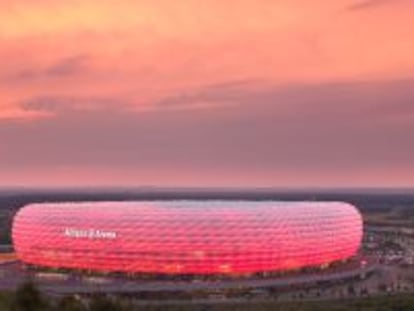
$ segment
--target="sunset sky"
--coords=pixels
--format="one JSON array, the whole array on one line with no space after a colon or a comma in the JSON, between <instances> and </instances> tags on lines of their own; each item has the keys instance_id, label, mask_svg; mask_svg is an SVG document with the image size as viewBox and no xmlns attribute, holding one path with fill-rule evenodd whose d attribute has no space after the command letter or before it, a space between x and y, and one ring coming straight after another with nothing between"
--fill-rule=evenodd
<instances>
[{"instance_id":1,"label":"sunset sky","mask_svg":"<svg viewBox=\"0 0 414 311\"><path fill-rule=\"evenodd\" d=\"M414 1L410 0L121 0L0 0L0 186L110 186L277 187L414 187Z\"/></svg>"}]
</instances>

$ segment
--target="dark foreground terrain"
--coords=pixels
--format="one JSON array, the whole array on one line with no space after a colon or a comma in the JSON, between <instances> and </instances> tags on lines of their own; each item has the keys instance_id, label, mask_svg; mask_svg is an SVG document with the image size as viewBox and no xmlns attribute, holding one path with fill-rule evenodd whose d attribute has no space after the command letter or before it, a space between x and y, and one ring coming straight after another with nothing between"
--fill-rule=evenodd
<instances>
[{"instance_id":1,"label":"dark foreground terrain","mask_svg":"<svg viewBox=\"0 0 414 311\"><path fill-rule=\"evenodd\" d=\"M349 299L330 301L317 301L295 302L286 303L274 301L263 302L257 301L238 303L225 303L205 304L188 302L188 304L171 305L165 304L160 305L150 304L151 305L121 301L114 298L103 297L81 298L74 296L70 296L57 299L49 297L44 297L32 284L28 283L21 287L15 292L4 292L0 294L0 311L18 310L21 311L93 311L126 311L140 310L145 311L161 311L165 310L180 311L269 311L314 311L318 310L337 311L355 310L364 311L410 311L414 310L414 296L410 295L403 295L387 296L372 298Z\"/></svg>"}]
</instances>

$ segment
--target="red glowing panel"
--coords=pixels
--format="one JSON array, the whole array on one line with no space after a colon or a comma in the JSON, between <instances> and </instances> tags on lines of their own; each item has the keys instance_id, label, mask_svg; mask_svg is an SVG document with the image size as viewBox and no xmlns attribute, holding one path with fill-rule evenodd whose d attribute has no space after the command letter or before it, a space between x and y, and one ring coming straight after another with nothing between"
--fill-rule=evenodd
<instances>
[{"instance_id":1,"label":"red glowing panel","mask_svg":"<svg viewBox=\"0 0 414 311\"><path fill-rule=\"evenodd\" d=\"M252 273L266 271L275 271L320 265L354 256L359 247L362 235L362 221L359 212L352 206L346 203L288 202L169 201L127 202L40 204L28 205L20 210L14 220L12 234L15 249L20 260L26 263L49 267L60 267L102 271L137 272L176 274Z\"/></svg>"}]
</instances>

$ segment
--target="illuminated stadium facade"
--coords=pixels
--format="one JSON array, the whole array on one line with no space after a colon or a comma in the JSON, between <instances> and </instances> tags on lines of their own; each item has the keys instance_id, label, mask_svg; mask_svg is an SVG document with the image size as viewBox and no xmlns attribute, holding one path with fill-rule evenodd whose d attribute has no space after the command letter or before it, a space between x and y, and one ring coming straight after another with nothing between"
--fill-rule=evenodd
<instances>
[{"instance_id":1,"label":"illuminated stadium facade","mask_svg":"<svg viewBox=\"0 0 414 311\"><path fill-rule=\"evenodd\" d=\"M197 275L248 274L281 271L321 266L353 257L359 249L362 235L362 221L359 212L352 205L336 202L280 202L266 201L262 202L228 201L154 201L145 202L66 203L62 204L32 204L21 209L14 218L12 233L13 241L18 258L25 263L33 266L105 272Z\"/></svg>"}]
</instances>

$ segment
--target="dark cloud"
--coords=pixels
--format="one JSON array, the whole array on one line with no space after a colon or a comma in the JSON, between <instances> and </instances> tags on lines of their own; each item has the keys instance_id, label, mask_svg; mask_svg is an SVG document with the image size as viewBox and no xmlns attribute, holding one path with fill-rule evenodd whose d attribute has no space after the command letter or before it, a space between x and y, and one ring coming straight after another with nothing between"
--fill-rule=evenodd
<instances>
[{"instance_id":1,"label":"dark cloud","mask_svg":"<svg viewBox=\"0 0 414 311\"><path fill-rule=\"evenodd\" d=\"M230 103L238 103L241 97L251 93L257 94L259 92L263 92L264 85L260 81L254 80L237 80L217 84L209 85L202 88L178 94L164 98L153 105L161 109L166 108L174 108L191 107L196 106L201 103L206 107L211 106L222 105Z\"/></svg>"},{"instance_id":2,"label":"dark cloud","mask_svg":"<svg viewBox=\"0 0 414 311\"><path fill-rule=\"evenodd\" d=\"M2 82L11 83L30 82L35 79L54 78L58 78L67 77L79 74L85 73L88 69L88 62L90 58L88 55L81 54L57 60L56 62L45 68L39 69L26 69L16 73L13 77L8 77Z\"/></svg>"},{"instance_id":3,"label":"dark cloud","mask_svg":"<svg viewBox=\"0 0 414 311\"><path fill-rule=\"evenodd\" d=\"M343 114L356 119L361 114L367 114L368 119L376 114L385 117L392 115L401 114L408 116L414 113L412 102L414 98L414 79L378 82L334 83L307 85L295 85L279 87L260 81L255 81L232 82L207 86L203 88L165 98L154 104L160 108L190 106L205 102L205 106L220 107L221 103L228 103L239 104L239 108L244 105L261 107L266 104L273 107L280 117L285 118L295 114L299 115L303 112L317 115L323 112L332 112L336 118L338 114ZM250 106L250 110L256 110Z\"/></svg>"},{"instance_id":4,"label":"dark cloud","mask_svg":"<svg viewBox=\"0 0 414 311\"><path fill-rule=\"evenodd\" d=\"M97 96L95 97L79 97L57 96L51 96L45 95L32 98L22 102L18 106L25 111L48 112L55 114L60 114L73 113L79 111L85 112L122 110L124 108L128 107L128 101L122 98L102 97Z\"/></svg>"},{"instance_id":5,"label":"dark cloud","mask_svg":"<svg viewBox=\"0 0 414 311\"><path fill-rule=\"evenodd\" d=\"M346 9L348 11L358 11L376 8L376 7L387 3L391 3L396 1L398 0L362 0L357 2L356 2L353 4L349 5Z\"/></svg>"},{"instance_id":6,"label":"dark cloud","mask_svg":"<svg viewBox=\"0 0 414 311\"><path fill-rule=\"evenodd\" d=\"M78 55L71 57L65 58L60 60L48 68L45 69L44 74L48 76L64 76L76 74L81 71L86 70L86 65L90 56L82 54L83 55Z\"/></svg>"}]
</instances>

